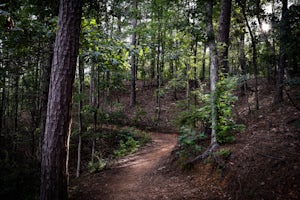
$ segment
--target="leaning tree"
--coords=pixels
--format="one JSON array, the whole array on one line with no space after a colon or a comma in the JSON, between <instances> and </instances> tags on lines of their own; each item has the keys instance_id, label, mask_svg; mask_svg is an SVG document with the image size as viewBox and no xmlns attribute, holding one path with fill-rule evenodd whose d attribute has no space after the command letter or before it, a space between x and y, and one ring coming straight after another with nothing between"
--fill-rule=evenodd
<instances>
[{"instance_id":1,"label":"leaning tree","mask_svg":"<svg viewBox=\"0 0 300 200\"><path fill-rule=\"evenodd\" d=\"M82 9L82 2L75 0L60 0L58 24L52 65L52 69L50 81L50 87L48 97L47 113L44 137L42 148L41 179L41 192L40 199L45 200L62 200L68 198L68 157L71 117L72 90L75 74L76 64L78 51Z\"/></svg>"}]
</instances>

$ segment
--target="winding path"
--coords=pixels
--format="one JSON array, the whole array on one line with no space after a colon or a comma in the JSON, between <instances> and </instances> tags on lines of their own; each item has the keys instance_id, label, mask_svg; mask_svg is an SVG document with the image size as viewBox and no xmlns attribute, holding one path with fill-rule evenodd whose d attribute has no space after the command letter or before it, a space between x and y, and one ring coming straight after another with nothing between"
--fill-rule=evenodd
<instances>
[{"instance_id":1,"label":"winding path","mask_svg":"<svg viewBox=\"0 0 300 200\"><path fill-rule=\"evenodd\" d=\"M150 200L155 199L159 200L166 199L199 199L194 195L200 191L190 184L188 178L171 175L167 175L166 160L169 156L176 143L176 134L151 133L152 143L145 147L135 154L120 160L116 163L112 169L104 171L100 173L85 177L81 180L76 192L73 194L71 199L76 200L82 199L109 200Z\"/></svg>"}]
</instances>

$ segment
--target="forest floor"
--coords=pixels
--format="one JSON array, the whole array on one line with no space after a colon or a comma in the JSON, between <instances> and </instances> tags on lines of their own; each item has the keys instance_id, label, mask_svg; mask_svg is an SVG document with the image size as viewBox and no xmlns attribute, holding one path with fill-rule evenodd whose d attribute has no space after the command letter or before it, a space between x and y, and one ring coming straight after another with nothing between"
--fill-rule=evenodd
<instances>
[{"instance_id":1,"label":"forest floor","mask_svg":"<svg viewBox=\"0 0 300 200\"><path fill-rule=\"evenodd\" d=\"M240 97L234 108L235 119L246 126L246 130L235 135L235 142L223 145L219 148L229 150L231 156L224 158L218 157L196 164L192 170L181 170L176 163L176 154L174 150L177 142L177 135L169 123L170 119L176 115L174 103L168 97L162 100L163 104L162 128L172 133L161 133L155 132L151 133L152 142L142 148L136 153L119 160L110 168L98 173L88 174L72 181L71 188L71 199L120 200L118 199L134 200L171 199L169 200L193 199L300 199L300 134L299 87L289 89L285 95L285 103L276 106L272 105L273 92L266 80L260 80L259 96L260 102L260 110L256 111L254 107L254 95L251 91L245 96ZM143 91L139 92L141 102L150 98L154 91ZM142 108L150 113L146 106ZM253 87L251 80L248 87ZM140 123L150 125L146 121ZM151 102L145 101L152 107ZM147 115L142 118L147 120Z\"/></svg>"},{"instance_id":2,"label":"forest floor","mask_svg":"<svg viewBox=\"0 0 300 200\"><path fill-rule=\"evenodd\" d=\"M118 161L115 166L108 170L85 177L85 181L81 181L77 187L80 188L73 199L122 200L126 199L130 200L153 199L197 199L197 196L193 194L198 191L190 181L188 176L173 176L170 174L166 173L166 166L168 158L177 141L176 138L176 134L151 133L152 142L137 153L131 156L128 156Z\"/></svg>"}]
</instances>

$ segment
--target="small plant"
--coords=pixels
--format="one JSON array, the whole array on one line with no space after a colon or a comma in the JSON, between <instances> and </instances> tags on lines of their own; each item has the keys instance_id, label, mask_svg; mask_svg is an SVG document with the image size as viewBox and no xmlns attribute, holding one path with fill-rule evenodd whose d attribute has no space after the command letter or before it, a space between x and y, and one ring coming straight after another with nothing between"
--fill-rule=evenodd
<instances>
[{"instance_id":1,"label":"small plant","mask_svg":"<svg viewBox=\"0 0 300 200\"><path fill-rule=\"evenodd\" d=\"M225 159L228 159L231 154L231 150L229 149L222 149L215 153L217 156L221 156Z\"/></svg>"},{"instance_id":2,"label":"small plant","mask_svg":"<svg viewBox=\"0 0 300 200\"><path fill-rule=\"evenodd\" d=\"M114 111L110 113L109 114L108 123L113 124L118 124L116 125L123 124L124 124L124 121L127 120L127 115L123 112L125 111L120 111L116 110L118 111Z\"/></svg>"},{"instance_id":3,"label":"small plant","mask_svg":"<svg viewBox=\"0 0 300 200\"><path fill-rule=\"evenodd\" d=\"M119 147L118 149L114 151L114 156L117 158L124 156L128 153L127 152L126 146L123 140L122 139L119 143Z\"/></svg>"},{"instance_id":4,"label":"small plant","mask_svg":"<svg viewBox=\"0 0 300 200\"><path fill-rule=\"evenodd\" d=\"M216 107L217 111L217 125L216 129L217 135L217 141L222 144L222 143L226 143L231 142L234 140L234 132L236 132L238 127L240 127L241 126L237 126L232 118L232 113L233 103L238 99L233 93L237 86L237 79L235 78L225 78L221 76L220 80L217 85L217 103Z\"/></svg>"},{"instance_id":5,"label":"small plant","mask_svg":"<svg viewBox=\"0 0 300 200\"><path fill-rule=\"evenodd\" d=\"M181 150L181 154L187 156L191 156L194 154L199 152L201 148L199 145L200 140L205 138L208 131L207 131L211 124L211 94L205 94L203 88L201 88L194 93L197 94L199 101L199 105L192 106L186 111L181 112L181 113L177 119L176 124L180 127L182 127L181 132L181 136L178 138L182 148ZM242 130L246 127L242 126L244 125L236 124L232 117L232 113L233 103L238 99L234 94L237 84L237 78L227 78L221 77L217 85L216 95L217 99L216 103L217 115L217 127L216 125L217 141L221 144L231 142L234 140L234 133Z\"/></svg>"},{"instance_id":6,"label":"small plant","mask_svg":"<svg viewBox=\"0 0 300 200\"><path fill-rule=\"evenodd\" d=\"M117 158L130 154L131 154L137 151L139 147L145 144L150 141L150 138L148 134L142 131L132 128L126 128L121 130L120 129L119 135L120 139L119 143L119 147L114 151L114 156Z\"/></svg>"},{"instance_id":7,"label":"small plant","mask_svg":"<svg viewBox=\"0 0 300 200\"><path fill-rule=\"evenodd\" d=\"M120 141L119 148L116 150L114 152L115 157L120 157L130 154L134 153L138 148L139 146L139 142L135 140L131 137L129 137L128 136L127 141L124 142L123 140Z\"/></svg>"},{"instance_id":8,"label":"small plant","mask_svg":"<svg viewBox=\"0 0 300 200\"><path fill-rule=\"evenodd\" d=\"M90 161L88 164L88 169L90 173L99 172L103 170L107 166L107 162L106 160L101 158L97 156L95 156L96 160L95 162Z\"/></svg>"},{"instance_id":9,"label":"small plant","mask_svg":"<svg viewBox=\"0 0 300 200\"><path fill-rule=\"evenodd\" d=\"M150 136L147 132L136 129L134 129L133 134L133 138L135 138L135 140L138 140L140 145L141 146L142 146L151 141L151 137Z\"/></svg>"},{"instance_id":10,"label":"small plant","mask_svg":"<svg viewBox=\"0 0 300 200\"><path fill-rule=\"evenodd\" d=\"M132 119L134 125L135 124L140 120L142 120L142 119L147 113L144 109L139 106L138 106L134 116Z\"/></svg>"},{"instance_id":11,"label":"small plant","mask_svg":"<svg viewBox=\"0 0 300 200\"><path fill-rule=\"evenodd\" d=\"M181 156L185 157L189 157L195 154L201 150L201 146L199 145L200 141L208 137L203 133L197 133L193 130L189 128L183 127L181 130L181 134L178 138L180 144L182 148L181 149L181 153L180 151Z\"/></svg>"},{"instance_id":12,"label":"small plant","mask_svg":"<svg viewBox=\"0 0 300 200\"><path fill-rule=\"evenodd\" d=\"M204 132L204 128L207 127L210 122L211 114L210 95L208 94L204 94L203 88L200 88L199 91L194 92L198 97L200 105L191 105L189 109L181 112L178 117L174 122L178 127L189 127L192 129L198 129L203 132ZM184 107L183 105L179 105L180 107Z\"/></svg>"}]
</instances>

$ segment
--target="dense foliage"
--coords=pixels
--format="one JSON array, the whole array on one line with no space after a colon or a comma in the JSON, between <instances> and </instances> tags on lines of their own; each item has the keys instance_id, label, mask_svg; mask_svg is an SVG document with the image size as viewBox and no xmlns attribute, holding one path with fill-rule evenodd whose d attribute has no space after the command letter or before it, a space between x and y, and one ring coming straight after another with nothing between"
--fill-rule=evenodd
<instances>
[{"instance_id":1,"label":"dense foliage","mask_svg":"<svg viewBox=\"0 0 300 200\"><path fill-rule=\"evenodd\" d=\"M205 0L140 0L135 7L130 0L85 1L81 23L80 44L78 59L78 67L81 71L76 74L73 99L73 121L71 143L71 151L75 151L82 139L83 148L89 149L89 162L85 163L84 169L89 168L92 172L106 167L106 158L97 149L104 137L108 137L104 130L107 125L136 125L146 113L142 106L145 102L138 102L131 107L136 110L134 116L128 116L118 98L118 93L123 92L129 95L130 91L125 91L126 85L132 84L131 90L139 89L132 80L142 80L145 86L154 87L156 103L153 107L154 114L150 126L159 125L161 117L161 101L166 93L171 93L175 100L184 98L179 105L181 112L175 123L182 129L179 139L184 156L191 157L197 155L205 149L203 141L207 140L211 132L211 94L208 89L210 74L208 42L209 36L206 31ZM54 1L5 0L0 3L0 179L0 198L11 199L37 199L39 191L40 152L47 112L47 103L55 36L58 17L58 3ZM243 0L232 2L230 38L228 56L228 73L219 76L216 93L217 122L216 127L218 144L233 141L235 132L244 128L234 122L232 110L238 95L236 91L241 87L241 95L247 95L260 89L257 81L255 88L249 88L247 84L248 79L266 77L274 87L282 91L286 85L298 84L300 54L299 32L300 5L290 0L286 11L283 16L282 1L256 1ZM116 137L111 137L116 148L109 149L112 156L119 157L134 152L144 141L146 137L139 137L134 130L117 132ZM222 5L215 0L212 19L215 31L219 29L219 20ZM270 30L261 28L263 24L270 24ZM257 96L257 106L248 109L259 109L259 97ZM227 45L218 43L219 51ZM135 33L136 46L131 41ZM132 63L136 66L132 72ZM138 23L133 27L133 20ZM279 80L280 75L284 80ZM240 77L238 83L236 77Z\"/></svg>"}]
</instances>

